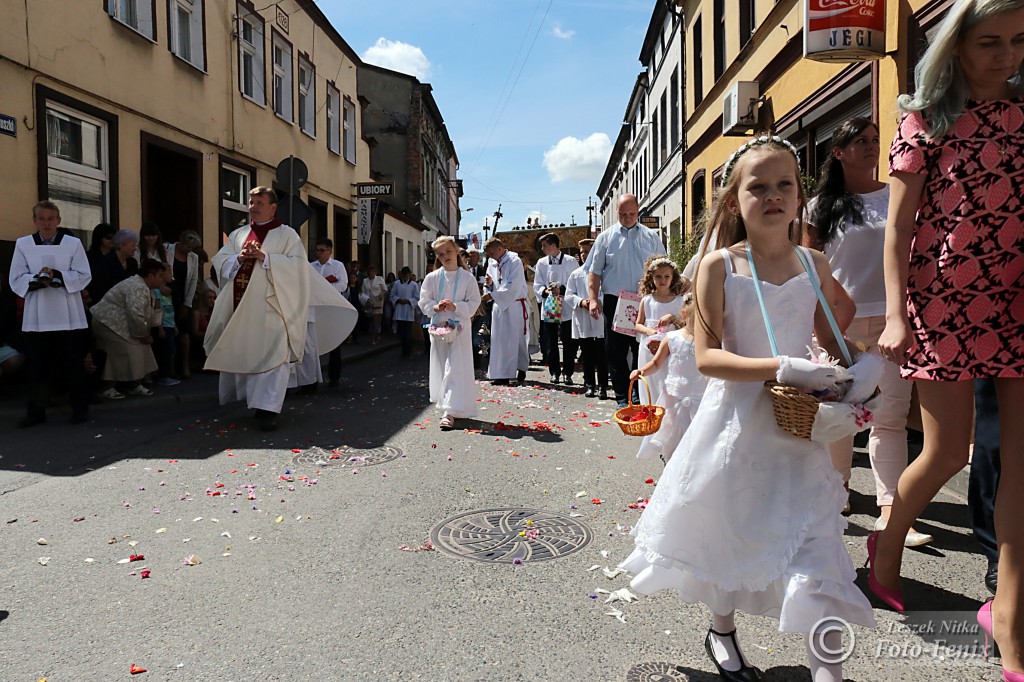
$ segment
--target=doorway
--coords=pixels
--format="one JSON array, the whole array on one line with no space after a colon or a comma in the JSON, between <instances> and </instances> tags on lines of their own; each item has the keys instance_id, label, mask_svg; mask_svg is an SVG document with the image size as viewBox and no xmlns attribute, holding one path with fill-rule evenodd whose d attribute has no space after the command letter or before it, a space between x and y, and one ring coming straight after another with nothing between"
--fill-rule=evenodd
<instances>
[{"instance_id":1,"label":"doorway","mask_svg":"<svg viewBox=\"0 0 1024 682\"><path fill-rule=\"evenodd\" d=\"M352 225L352 213L335 207L334 216L334 235L333 239L335 246L335 258L344 263L347 268L352 258L352 244L353 240Z\"/></svg>"},{"instance_id":2,"label":"doorway","mask_svg":"<svg viewBox=\"0 0 1024 682\"><path fill-rule=\"evenodd\" d=\"M141 139L141 163L142 223L153 222L159 226L165 242L176 242L183 231L192 230L202 236L202 156L200 152L142 132ZM135 230L139 226L129 226Z\"/></svg>"}]
</instances>

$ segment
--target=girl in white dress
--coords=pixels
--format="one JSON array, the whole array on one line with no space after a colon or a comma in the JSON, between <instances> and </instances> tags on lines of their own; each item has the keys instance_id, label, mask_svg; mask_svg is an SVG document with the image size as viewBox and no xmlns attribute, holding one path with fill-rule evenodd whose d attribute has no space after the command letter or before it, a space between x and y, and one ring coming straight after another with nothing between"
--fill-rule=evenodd
<instances>
[{"instance_id":1,"label":"girl in white dress","mask_svg":"<svg viewBox=\"0 0 1024 682\"><path fill-rule=\"evenodd\" d=\"M635 576L630 585L643 594L673 588L682 600L707 604L713 614L704 645L722 679L747 681L760 679L739 648L733 619L736 610L778 618L780 631L805 633L813 682L842 682L841 665L821 652L842 650L841 629L823 618L840 618L849 623L874 627L872 607L854 583L855 572L843 541L843 486L824 445L787 434L777 426L763 381L774 380L812 392L836 387L836 369L803 359L814 331L833 357L840 357L837 343L816 298L815 282L832 308L835 302L831 273L824 254L797 249L789 240L790 230L803 205L797 151L782 138L761 137L746 144L728 160L709 227L718 229L717 249L701 260L696 277L696 361L701 373L710 378L700 408L666 468L634 532L636 550L620 565ZM754 264L779 352L773 357L750 266Z\"/></svg>"},{"instance_id":2,"label":"girl in white dress","mask_svg":"<svg viewBox=\"0 0 1024 682\"><path fill-rule=\"evenodd\" d=\"M647 346L658 344L667 332L675 329L675 322L682 309L682 296L690 287L690 282L683 278L677 265L666 256L654 256L645 263L644 275L639 284L639 291L643 295L635 324L639 344L638 367L648 363L655 353ZM666 373L662 369L645 375L650 392L650 403L656 404L662 392ZM645 398L641 392L640 399Z\"/></svg>"},{"instance_id":3,"label":"girl in white dress","mask_svg":"<svg viewBox=\"0 0 1024 682\"><path fill-rule=\"evenodd\" d=\"M697 411L708 380L697 369L694 341L692 330L694 326L694 308L692 292L683 295L683 324L680 329L668 332L662 340L653 358L631 374L631 380L639 376L645 377L667 365L663 390L657 404L666 410L658 432L644 437L637 454L638 459L647 459L659 455L666 464L685 433Z\"/></svg>"},{"instance_id":4,"label":"girl in white dress","mask_svg":"<svg viewBox=\"0 0 1024 682\"><path fill-rule=\"evenodd\" d=\"M430 400L443 412L439 427L444 431L454 428L456 418L471 418L477 415L477 392L475 384L471 332L471 318L479 307L481 298L476 279L460 264L458 247L452 237L444 236L434 241L431 246L441 266L426 276L421 287L418 303L421 311L438 326L451 320L460 323L462 328L451 342L431 337L429 391Z\"/></svg>"}]
</instances>

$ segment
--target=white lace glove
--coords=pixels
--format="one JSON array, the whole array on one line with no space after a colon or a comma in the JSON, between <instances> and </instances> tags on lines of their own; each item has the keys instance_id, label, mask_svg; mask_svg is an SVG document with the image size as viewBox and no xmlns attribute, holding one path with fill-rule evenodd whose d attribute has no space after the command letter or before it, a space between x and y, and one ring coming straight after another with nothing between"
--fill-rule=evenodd
<instances>
[{"instance_id":1,"label":"white lace glove","mask_svg":"<svg viewBox=\"0 0 1024 682\"><path fill-rule=\"evenodd\" d=\"M779 356L780 366L776 376L778 382L806 391L818 391L835 389L837 381L836 368L828 365L817 364L802 358L793 358L786 356Z\"/></svg>"},{"instance_id":2,"label":"white lace glove","mask_svg":"<svg viewBox=\"0 0 1024 682\"><path fill-rule=\"evenodd\" d=\"M852 383L841 402L851 404L863 404L876 390L885 370L884 361L881 357L865 352L858 356L857 360L847 371L852 378Z\"/></svg>"}]
</instances>

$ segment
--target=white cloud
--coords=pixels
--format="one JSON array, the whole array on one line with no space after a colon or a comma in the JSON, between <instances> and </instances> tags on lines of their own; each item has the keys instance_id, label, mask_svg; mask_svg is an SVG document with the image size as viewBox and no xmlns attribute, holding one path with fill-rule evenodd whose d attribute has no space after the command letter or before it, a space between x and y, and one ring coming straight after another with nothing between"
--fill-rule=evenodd
<instances>
[{"instance_id":1,"label":"white cloud","mask_svg":"<svg viewBox=\"0 0 1024 682\"><path fill-rule=\"evenodd\" d=\"M556 24L552 31L552 35L553 35L557 38L564 40L568 40L572 38L575 34L575 30L565 30L561 28L561 26Z\"/></svg>"},{"instance_id":2,"label":"white cloud","mask_svg":"<svg viewBox=\"0 0 1024 682\"><path fill-rule=\"evenodd\" d=\"M606 133L594 133L582 140L571 136L563 138L544 153L543 162L553 183L568 180L573 180L596 183L603 172L611 151L611 142Z\"/></svg>"},{"instance_id":3,"label":"white cloud","mask_svg":"<svg viewBox=\"0 0 1024 682\"><path fill-rule=\"evenodd\" d=\"M363 53L362 57L366 62L411 75L423 81L429 78L432 65L421 48L404 42L391 40L381 37L377 42Z\"/></svg>"}]
</instances>

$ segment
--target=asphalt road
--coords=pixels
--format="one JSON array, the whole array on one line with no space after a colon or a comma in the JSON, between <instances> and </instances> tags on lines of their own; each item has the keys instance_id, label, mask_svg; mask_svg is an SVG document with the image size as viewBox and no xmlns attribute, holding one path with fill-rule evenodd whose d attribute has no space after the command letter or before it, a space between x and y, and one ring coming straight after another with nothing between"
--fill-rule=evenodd
<instances>
[{"instance_id":1,"label":"asphalt road","mask_svg":"<svg viewBox=\"0 0 1024 682\"><path fill-rule=\"evenodd\" d=\"M705 611L667 593L605 604L609 593L628 586L628 575L604 576L632 547L628 531L642 512L629 506L649 496L663 466L633 457L639 440L623 436L609 420L614 406L542 384L516 388L481 386L482 416L468 431L439 432L439 416L427 402L425 358L402 359L393 350L347 368L342 388L288 399L279 432L262 434L242 406L216 406L213 377L195 377L182 401L139 402L95 411L92 423L73 427L55 418L46 427L23 431L4 428L0 446L0 536L4 550L0 602L0 681L20 682L129 680L131 665L148 669L134 678L144 681L362 680L693 680L718 680L701 644L709 622ZM905 588L910 605L969 622L986 593L980 580L985 566L969 535L963 501L945 493L930 506L918 528L936 534L932 548L907 552ZM962 661L941 648L939 634L907 632L906 618L879 608L877 629L853 628L855 648L844 669L850 680L996 680L999 668L974 657ZM774 620L738 617L745 652L770 681L809 679L802 637L777 632ZM465 520L454 534L475 539L472 549L517 563L496 563L452 556L425 547L433 528L453 516L488 509L537 510ZM863 563L875 488L864 456L855 461L848 547L855 564ZM501 543L480 539L486 523L512 529ZM540 528L539 543L517 535ZM352 451L388 446L402 451ZM544 552L569 553L544 561Z\"/></svg>"}]
</instances>

